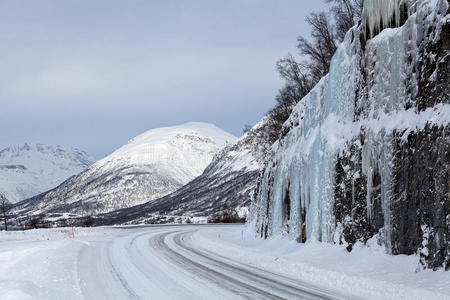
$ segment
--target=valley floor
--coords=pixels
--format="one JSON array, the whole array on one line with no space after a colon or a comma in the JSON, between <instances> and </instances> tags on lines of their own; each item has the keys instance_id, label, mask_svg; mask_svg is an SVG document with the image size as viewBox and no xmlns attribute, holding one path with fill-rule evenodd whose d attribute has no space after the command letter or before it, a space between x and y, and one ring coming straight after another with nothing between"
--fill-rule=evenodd
<instances>
[{"instance_id":1,"label":"valley floor","mask_svg":"<svg viewBox=\"0 0 450 300\"><path fill-rule=\"evenodd\" d=\"M242 225L198 225L172 226L161 226L112 227L96 228L76 228L73 240L71 228L9 232L0 232L0 299L246 299L315 299L319 298L344 299L358 298L379 299L450 299L450 272L415 271L417 259L413 256L388 256L377 247L356 247L352 253L347 253L344 247L314 243L303 245L290 241L273 238L267 242L256 238Z\"/></svg>"}]
</instances>

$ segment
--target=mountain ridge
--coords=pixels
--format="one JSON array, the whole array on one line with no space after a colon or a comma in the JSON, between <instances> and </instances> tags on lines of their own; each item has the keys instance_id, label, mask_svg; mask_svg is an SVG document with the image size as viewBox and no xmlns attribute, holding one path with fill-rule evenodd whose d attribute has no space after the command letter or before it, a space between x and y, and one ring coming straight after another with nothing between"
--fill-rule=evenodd
<instances>
[{"instance_id":1,"label":"mountain ridge","mask_svg":"<svg viewBox=\"0 0 450 300\"><path fill-rule=\"evenodd\" d=\"M211 162L205 169L203 173L176 191L153 201L144 203L133 207L126 208L100 215L94 220L94 224L99 225L133 224L156 223L164 223L173 221L177 218L185 219L195 217L201 217L205 218L223 210L225 206L234 209L239 209L246 211L249 205L251 192L256 183L258 175L263 165L268 146L266 140L259 135L254 134L254 130L258 130L268 122L266 116L234 143L228 145L215 154Z\"/></svg>"},{"instance_id":2,"label":"mountain ridge","mask_svg":"<svg viewBox=\"0 0 450 300\"><path fill-rule=\"evenodd\" d=\"M60 146L55 146L38 143L25 143L22 145L9 146L0 151L0 192L4 193L11 203L15 203L39 194L55 187L68 178L84 170L96 161L85 152L76 148Z\"/></svg>"},{"instance_id":3,"label":"mountain ridge","mask_svg":"<svg viewBox=\"0 0 450 300\"><path fill-rule=\"evenodd\" d=\"M176 190L192 179L200 175L212 159L215 153L237 138L211 124L196 122L189 122L181 125L152 129L131 139L124 145L108 156L95 163L83 172L72 177L56 188L30 199L21 202L14 206L12 213L22 217L37 215L56 216L69 213L76 217L94 215L132 206L156 199Z\"/></svg>"}]
</instances>

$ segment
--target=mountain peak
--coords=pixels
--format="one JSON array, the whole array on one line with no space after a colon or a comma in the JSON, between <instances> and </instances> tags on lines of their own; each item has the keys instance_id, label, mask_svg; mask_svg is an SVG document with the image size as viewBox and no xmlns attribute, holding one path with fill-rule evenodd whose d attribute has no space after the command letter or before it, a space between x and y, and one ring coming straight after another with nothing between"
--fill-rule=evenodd
<instances>
[{"instance_id":1,"label":"mountain peak","mask_svg":"<svg viewBox=\"0 0 450 300\"><path fill-rule=\"evenodd\" d=\"M27 142L21 145L10 146L0 151L0 191L4 193L11 202L16 202L36 195L55 187L69 177L82 171L92 164L95 161L83 151L73 148L68 147L48 145L40 143L31 143Z\"/></svg>"},{"instance_id":2,"label":"mountain peak","mask_svg":"<svg viewBox=\"0 0 450 300\"><path fill-rule=\"evenodd\" d=\"M22 213L30 212L36 209L43 213L42 206L53 213L62 212L68 212L82 216L99 214L152 201L177 190L188 182L201 175L216 153L226 145L235 141L235 137L211 124L198 122L189 122L180 125L151 129L130 140L124 145L83 172L69 179L56 188L33 199L19 204L17 208Z\"/></svg>"}]
</instances>

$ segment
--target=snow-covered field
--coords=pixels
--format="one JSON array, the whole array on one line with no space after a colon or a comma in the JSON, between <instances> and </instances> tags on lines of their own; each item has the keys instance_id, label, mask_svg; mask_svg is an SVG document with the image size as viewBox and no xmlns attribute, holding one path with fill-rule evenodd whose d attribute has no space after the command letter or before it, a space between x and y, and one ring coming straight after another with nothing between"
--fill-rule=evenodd
<instances>
[{"instance_id":1,"label":"snow-covered field","mask_svg":"<svg viewBox=\"0 0 450 300\"><path fill-rule=\"evenodd\" d=\"M383 253L377 246L356 248L351 254L340 246L317 243L298 244L285 239L274 238L265 242L253 238L250 231L239 225L195 225L168 226L76 228L74 240L71 228L33 230L22 232L0 232L0 299L233 299L248 298L271 299L358 298L381 299L450 299L450 273L441 271L436 272L428 271L415 272L417 258L413 256L390 256Z\"/></svg>"}]
</instances>

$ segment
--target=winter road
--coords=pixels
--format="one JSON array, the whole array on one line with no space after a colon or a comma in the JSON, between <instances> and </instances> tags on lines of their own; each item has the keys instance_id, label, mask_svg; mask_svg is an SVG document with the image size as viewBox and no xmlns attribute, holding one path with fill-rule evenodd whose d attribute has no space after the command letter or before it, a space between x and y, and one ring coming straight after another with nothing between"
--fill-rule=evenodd
<instances>
[{"instance_id":1,"label":"winter road","mask_svg":"<svg viewBox=\"0 0 450 300\"><path fill-rule=\"evenodd\" d=\"M448 290L449 272L414 272L415 257L400 258L380 252L378 247L361 247L349 254L343 246L318 243L299 245L294 241L277 238L264 241L255 237L251 226L231 225L157 225L145 226L74 228L58 228L0 232L0 300L61 299L197 299L352 299L450 299Z\"/></svg>"},{"instance_id":2,"label":"winter road","mask_svg":"<svg viewBox=\"0 0 450 300\"><path fill-rule=\"evenodd\" d=\"M341 298L328 292L320 290L310 285L235 261L203 249L192 242L191 235L198 230L202 230L202 226L152 226L131 228L127 230L121 230L117 236L106 237L100 241L91 241L82 247L79 255L77 264L79 281L83 298L90 299L332 299Z\"/></svg>"}]
</instances>

